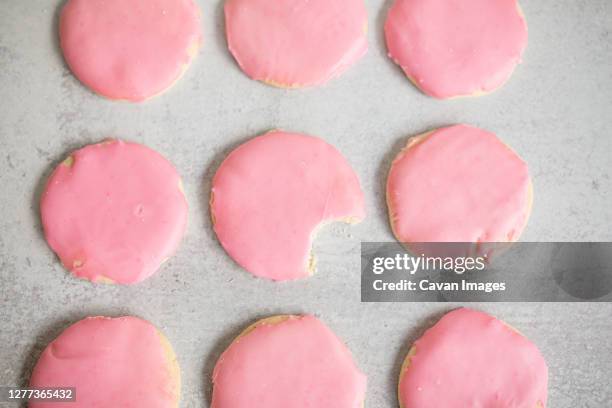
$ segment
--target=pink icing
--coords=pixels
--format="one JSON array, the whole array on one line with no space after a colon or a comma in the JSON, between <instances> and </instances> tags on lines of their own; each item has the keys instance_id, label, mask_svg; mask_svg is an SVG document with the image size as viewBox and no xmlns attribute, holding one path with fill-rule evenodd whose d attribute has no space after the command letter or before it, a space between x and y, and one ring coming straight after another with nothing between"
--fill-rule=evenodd
<instances>
[{"instance_id":1,"label":"pink icing","mask_svg":"<svg viewBox=\"0 0 612 408\"><path fill-rule=\"evenodd\" d=\"M133 317L110 318L100 317L92 317L80 321L71 326L46 347L33 371L30 383L30 387L75 387L76 401L68 402L30 402L29 408L108 408L112 407L133 408L141 407L154 408L175 408L178 404L180 382L179 373L173 372L170 361L171 351L165 349L156 328L146 321Z\"/></svg>"},{"instance_id":2,"label":"pink icing","mask_svg":"<svg viewBox=\"0 0 612 408\"><path fill-rule=\"evenodd\" d=\"M547 399L548 368L536 345L489 314L463 308L448 313L434 326L427 331L414 345L416 353L409 357L409 362L402 374L399 385L399 397L401 406L407 408L429 408L433 407L460 408L472 407L527 408L545 407Z\"/></svg>"},{"instance_id":3,"label":"pink icing","mask_svg":"<svg viewBox=\"0 0 612 408\"><path fill-rule=\"evenodd\" d=\"M431 96L441 99L489 92L500 86L507 80L518 63L527 44L527 26L516 0L395 0L388 14L385 26L386 40L390 55L420 89Z\"/></svg>"},{"instance_id":4,"label":"pink icing","mask_svg":"<svg viewBox=\"0 0 612 408\"><path fill-rule=\"evenodd\" d=\"M192 0L69 0L62 10L60 21L60 40L65 59L78 79L97 93L110 98L140 101L159 94L175 82L190 61L200 40L200 11Z\"/></svg>"},{"instance_id":5,"label":"pink icing","mask_svg":"<svg viewBox=\"0 0 612 408\"><path fill-rule=\"evenodd\" d=\"M287 280L305 277L309 274L308 259L312 236L316 227L323 222L349 218L355 222L365 217L364 198L357 176L343 157L335 148L318 138L300 134L273 131L242 144L227 157L218 170L213 180L211 208L215 231L222 245L234 260L254 275L275 280Z\"/></svg>"},{"instance_id":6,"label":"pink icing","mask_svg":"<svg viewBox=\"0 0 612 408\"><path fill-rule=\"evenodd\" d=\"M249 77L279 86L294 87L317 85L341 74L365 54L367 50L366 30L367 26L367 15L364 0L228 0L225 4L226 29L229 48L242 69Z\"/></svg>"},{"instance_id":7,"label":"pink icing","mask_svg":"<svg viewBox=\"0 0 612 408\"><path fill-rule=\"evenodd\" d=\"M50 177L41 199L41 213L46 239L53 250L57 253L65 267L77 276L94 281L109 279L115 282L125 284L139 282L153 274L164 260L176 250L186 227L188 207L180 186L180 178L173 166L158 153L142 145L120 141L110 141L85 147L72 153L71 158L58 166Z\"/></svg>"},{"instance_id":8,"label":"pink icing","mask_svg":"<svg viewBox=\"0 0 612 408\"><path fill-rule=\"evenodd\" d=\"M327 408L361 408L365 397L366 377L357 369L349 351L329 328L312 316L293 317L282 322L274 324L263 323L247 334L234 341L219 359L213 373L214 388L211 408L302 408L306 407Z\"/></svg>"},{"instance_id":9,"label":"pink icing","mask_svg":"<svg viewBox=\"0 0 612 408\"><path fill-rule=\"evenodd\" d=\"M528 219L531 203L531 184L526 164L508 147L501 142L493 133L466 125L457 125L436 130L418 140L412 140L394 161L387 181L387 198L392 226L397 239L402 242L504 242L518 239Z\"/></svg>"}]
</instances>

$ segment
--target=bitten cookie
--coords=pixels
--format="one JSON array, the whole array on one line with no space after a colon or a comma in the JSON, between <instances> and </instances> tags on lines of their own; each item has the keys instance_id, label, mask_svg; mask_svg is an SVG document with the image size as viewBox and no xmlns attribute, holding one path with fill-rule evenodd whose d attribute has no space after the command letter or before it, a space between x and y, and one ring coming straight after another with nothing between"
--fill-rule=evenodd
<instances>
[{"instance_id":1,"label":"bitten cookie","mask_svg":"<svg viewBox=\"0 0 612 408\"><path fill-rule=\"evenodd\" d=\"M41 215L46 239L65 267L78 277L97 282L129 284L139 282L151 276L177 248L186 227L188 207L183 193L179 176L173 165L156 152L142 145L118 140L111 140L106 142L87 146L74 152L56 168L48 180L41 199Z\"/></svg>"},{"instance_id":2,"label":"bitten cookie","mask_svg":"<svg viewBox=\"0 0 612 408\"><path fill-rule=\"evenodd\" d=\"M395 0L389 11L385 25L385 35L390 57L398 64L413 83L425 93L433 97L443 99L461 96L475 96L491 92L502 85L511 75L515 67L520 61L527 42L527 27L524 17L516 0Z\"/></svg>"},{"instance_id":3,"label":"bitten cookie","mask_svg":"<svg viewBox=\"0 0 612 408\"><path fill-rule=\"evenodd\" d=\"M126 316L118 318L98 317L89 317L72 325L46 347L33 370L29 387L45 388L54 387L74 387L76 400L68 402L29 402L29 408L73 408L120 407L178 408L180 396L180 371L176 357L169 342L152 324L139 318Z\"/></svg>"},{"instance_id":4,"label":"bitten cookie","mask_svg":"<svg viewBox=\"0 0 612 408\"><path fill-rule=\"evenodd\" d=\"M213 372L213 392L211 408L301 408L306 407L329 408L361 408L365 399L366 377L357 368L349 351L330 329L313 316L292 316L284 315L260 320L245 330L220 357Z\"/></svg>"},{"instance_id":5,"label":"bitten cookie","mask_svg":"<svg viewBox=\"0 0 612 408\"><path fill-rule=\"evenodd\" d=\"M306 277L315 270L314 258L310 256L311 244L318 226L331 221L358 222L365 217L364 197L357 177L345 158L333 147L321 139L301 134L278 131L273 131L252 139L235 149L222 163L213 179L210 208L216 234L223 247L236 262L256 276L276 280L290 280Z\"/></svg>"},{"instance_id":6,"label":"bitten cookie","mask_svg":"<svg viewBox=\"0 0 612 408\"><path fill-rule=\"evenodd\" d=\"M60 41L65 60L76 77L83 83L97 93L108 98L138 102L160 94L172 85L184 72L197 52L201 39L199 10L192 0L68 0L61 13L60 20Z\"/></svg>"},{"instance_id":7,"label":"bitten cookie","mask_svg":"<svg viewBox=\"0 0 612 408\"><path fill-rule=\"evenodd\" d=\"M456 125L437 130L412 138L394 160L387 181L387 200L391 225L397 240L404 243L439 242L461 242L470 243L493 242L512 242L518 239L526 224L531 210L532 188L527 166L522 159L491 132L465 125Z\"/></svg>"},{"instance_id":8,"label":"bitten cookie","mask_svg":"<svg viewBox=\"0 0 612 408\"><path fill-rule=\"evenodd\" d=\"M401 408L429 408L434 407L457 408L474 407L491 408L495 407L542 408L546 407L548 372L547 365L536 346L515 330L490 315L462 307L447 314L415 342L402 366L398 390L399 400Z\"/></svg>"},{"instance_id":9,"label":"bitten cookie","mask_svg":"<svg viewBox=\"0 0 612 408\"><path fill-rule=\"evenodd\" d=\"M367 50L367 14L363 0L227 0L225 4L226 31L229 49L244 72L251 78L279 87L296 88L322 84L341 74L365 54Z\"/></svg>"}]
</instances>

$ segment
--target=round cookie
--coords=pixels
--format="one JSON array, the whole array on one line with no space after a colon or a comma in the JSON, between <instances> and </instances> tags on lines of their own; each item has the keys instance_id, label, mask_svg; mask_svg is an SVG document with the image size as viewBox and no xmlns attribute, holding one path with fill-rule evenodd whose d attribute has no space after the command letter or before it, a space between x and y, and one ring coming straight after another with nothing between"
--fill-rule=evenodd
<instances>
[{"instance_id":1,"label":"round cookie","mask_svg":"<svg viewBox=\"0 0 612 408\"><path fill-rule=\"evenodd\" d=\"M314 258L309 255L313 238L318 226L331 221L358 222L365 217L364 197L357 176L343 156L333 147L319 138L300 134L280 131L272 131L248 141L237 148L224 160L213 179L210 208L215 231L220 242L232 258L245 269L256 276L276 280L291 280L305 277L314 272L315 266Z\"/></svg>"},{"instance_id":2,"label":"round cookie","mask_svg":"<svg viewBox=\"0 0 612 408\"><path fill-rule=\"evenodd\" d=\"M139 102L159 94L171 86L184 72L197 52L201 38L199 9L192 0L68 0L61 13L59 26L61 47L67 64L78 79L95 92L108 98Z\"/></svg>"},{"instance_id":3,"label":"round cookie","mask_svg":"<svg viewBox=\"0 0 612 408\"><path fill-rule=\"evenodd\" d=\"M118 318L98 317L89 317L72 325L46 347L33 370L29 387L39 388L60 387L74 387L76 400L68 402L43 402L31 401L28 408L68 408L123 407L178 408L180 396L180 371L176 357L169 342L152 324L139 318L127 316Z\"/></svg>"},{"instance_id":4,"label":"round cookie","mask_svg":"<svg viewBox=\"0 0 612 408\"><path fill-rule=\"evenodd\" d=\"M479 243L512 242L518 239L529 217L532 199L532 189L527 166L522 159L491 132L465 125L456 125L436 130L413 138L394 160L387 180L387 200L391 225L396 238L403 243L442 242Z\"/></svg>"},{"instance_id":5,"label":"round cookie","mask_svg":"<svg viewBox=\"0 0 612 408\"><path fill-rule=\"evenodd\" d=\"M322 84L341 74L365 54L367 50L367 14L363 0L227 0L225 4L226 31L229 50L248 77L276 86L287 88L297 88Z\"/></svg>"},{"instance_id":6,"label":"round cookie","mask_svg":"<svg viewBox=\"0 0 612 408\"><path fill-rule=\"evenodd\" d=\"M361 408L365 402L366 378L356 366L349 350L327 326L313 316L296 316L284 315L260 320L245 330L227 349L218 360L213 373L213 391L211 408L250 408L254 406L270 408L299 408L306 407L329 408Z\"/></svg>"},{"instance_id":7,"label":"round cookie","mask_svg":"<svg viewBox=\"0 0 612 408\"><path fill-rule=\"evenodd\" d=\"M402 408L419 408L442 407L448 408L491 407L545 408L547 399L548 368L545 361L536 346L518 332L492 316L471 309L461 308L448 313L419 339L414 344L402 366L398 389L399 402Z\"/></svg>"},{"instance_id":8,"label":"round cookie","mask_svg":"<svg viewBox=\"0 0 612 408\"><path fill-rule=\"evenodd\" d=\"M403 70L413 83L425 93L435 98L444 99L461 96L475 96L491 92L506 82L521 59L528 38L526 21L516 0L395 0L389 11L385 25L385 34L389 55Z\"/></svg>"},{"instance_id":9,"label":"round cookie","mask_svg":"<svg viewBox=\"0 0 612 408\"><path fill-rule=\"evenodd\" d=\"M188 208L182 189L179 175L171 163L156 152L140 144L112 140L87 146L74 152L55 169L47 183L41 199L41 215L46 239L65 267L78 277L98 282L129 284L139 282L151 276L177 248L186 227Z\"/></svg>"}]
</instances>

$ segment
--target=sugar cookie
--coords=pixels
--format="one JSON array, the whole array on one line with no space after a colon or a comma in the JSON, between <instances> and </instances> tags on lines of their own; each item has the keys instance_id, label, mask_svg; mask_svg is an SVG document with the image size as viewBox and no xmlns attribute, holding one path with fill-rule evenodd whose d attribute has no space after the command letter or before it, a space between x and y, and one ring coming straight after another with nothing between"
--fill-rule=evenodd
<instances>
[{"instance_id":1,"label":"sugar cookie","mask_svg":"<svg viewBox=\"0 0 612 408\"><path fill-rule=\"evenodd\" d=\"M255 407L278 408L301 408L306 407L329 408L362 408L365 398L366 378L356 366L349 350L327 326L313 316L290 316L284 315L260 320L245 330L220 357L213 372L213 392L211 408L251 408Z\"/></svg>"},{"instance_id":2,"label":"sugar cookie","mask_svg":"<svg viewBox=\"0 0 612 408\"><path fill-rule=\"evenodd\" d=\"M336 149L321 139L305 135L280 131L272 131L246 142L233 151L220 166L213 180L210 206L216 234L224 248L235 261L254 275L275 280L288 280L306 277L314 270L314 260L309 254L315 231L320 224L333 221L358 222L365 217L364 200L358 178L345 159Z\"/></svg>"},{"instance_id":3,"label":"sugar cookie","mask_svg":"<svg viewBox=\"0 0 612 408\"><path fill-rule=\"evenodd\" d=\"M242 69L249 77L275 86L291 88L319 85L341 74L365 54L367 50L367 14L363 0L227 0L225 4L226 30L229 49Z\"/></svg>"},{"instance_id":4,"label":"sugar cookie","mask_svg":"<svg viewBox=\"0 0 612 408\"><path fill-rule=\"evenodd\" d=\"M118 318L98 317L89 317L74 324L68 328L44 350L33 371L30 382L31 387L39 388L60 387L75 387L76 401L66 402L30 402L29 408L74 408L119 407L175 408L179 406L180 392L180 370L176 357L168 340L150 323L141 319L127 316Z\"/></svg>"},{"instance_id":5,"label":"sugar cookie","mask_svg":"<svg viewBox=\"0 0 612 408\"><path fill-rule=\"evenodd\" d=\"M471 309L461 308L447 314L415 342L402 366L398 389L399 400L401 408L425 408L436 407L455 408L476 407L489 408L496 407L541 408L546 407L548 372L547 365L537 347L518 332L492 316Z\"/></svg>"},{"instance_id":6,"label":"sugar cookie","mask_svg":"<svg viewBox=\"0 0 612 408\"><path fill-rule=\"evenodd\" d=\"M41 198L41 215L46 238L50 246L57 254L65 267L78 277L100 282L114 282L124 284L136 283L152 275L166 259L174 253L186 228L187 216L187 203L183 194L179 176L174 167L158 153L140 144L113 140L87 146L72 153L51 175Z\"/></svg>"},{"instance_id":7,"label":"sugar cookie","mask_svg":"<svg viewBox=\"0 0 612 408\"><path fill-rule=\"evenodd\" d=\"M466 125L457 125L430 132L413 138L394 160L387 180L387 199L391 225L397 239L402 243L439 242L512 242L518 239L528 219L531 207L532 191L527 166L520 157L490 132Z\"/></svg>"},{"instance_id":8,"label":"sugar cookie","mask_svg":"<svg viewBox=\"0 0 612 408\"><path fill-rule=\"evenodd\" d=\"M527 43L527 27L524 17L516 0L395 0L389 11L385 25L385 35L390 57L400 66L415 85L430 96L443 99L461 96L473 96L491 92L502 85L511 75L520 60Z\"/></svg>"},{"instance_id":9,"label":"sugar cookie","mask_svg":"<svg viewBox=\"0 0 612 408\"><path fill-rule=\"evenodd\" d=\"M79 80L98 94L113 99L122 99L136 102L144 100L161 93L171 86L184 72L196 53L201 39L199 10L192 0L68 0L61 13L60 20L60 43L66 61L72 71Z\"/></svg>"}]
</instances>

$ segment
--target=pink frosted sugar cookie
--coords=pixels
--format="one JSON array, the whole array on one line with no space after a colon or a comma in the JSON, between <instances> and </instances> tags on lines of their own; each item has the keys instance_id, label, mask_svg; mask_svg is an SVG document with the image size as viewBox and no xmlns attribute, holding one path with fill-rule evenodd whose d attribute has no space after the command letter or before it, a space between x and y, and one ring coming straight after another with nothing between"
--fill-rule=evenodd
<instances>
[{"instance_id":1,"label":"pink frosted sugar cookie","mask_svg":"<svg viewBox=\"0 0 612 408\"><path fill-rule=\"evenodd\" d=\"M475 407L490 408L506 407L521 408L542 408L546 407L548 372L547 366L537 347L522 335L499 320L487 314L469 309L463 308L450 312L416 341L405 360L401 370L398 391L400 406L404 408L429 408L434 407L457 408Z\"/></svg>"},{"instance_id":2,"label":"pink frosted sugar cookie","mask_svg":"<svg viewBox=\"0 0 612 408\"><path fill-rule=\"evenodd\" d=\"M385 26L385 34L390 57L402 68L411 81L425 93L433 97L443 99L461 96L473 96L490 92L501 86L510 76L519 62L527 43L527 25L516 0L395 0L388 14Z\"/></svg>"},{"instance_id":3,"label":"pink frosted sugar cookie","mask_svg":"<svg viewBox=\"0 0 612 408\"><path fill-rule=\"evenodd\" d=\"M226 30L229 49L242 69L250 78L280 87L295 88L322 84L341 74L365 54L367 49L367 16L364 0L227 0L225 4Z\"/></svg>"},{"instance_id":4,"label":"pink frosted sugar cookie","mask_svg":"<svg viewBox=\"0 0 612 408\"><path fill-rule=\"evenodd\" d=\"M222 245L235 261L254 275L275 280L291 280L305 277L314 271L314 257L308 257L316 228L323 223L334 221L358 222L365 217L364 198L357 176L344 158L336 149L319 138L280 131L272 131L242 144L230 154L220 166L213 180L211 199L211 212L215 231Z\"/></svg>"},{"instance_id":5,"label":"pink frosted sugar cookie","mask_svg":"<svg viewBox=\"0 0 612 408\"><path fill-rule=\"evenodd\" d=\"M61 13L60 22L60 40L65 60L76 77L95 92L111 99L122 99L136 102L147 99L163 92L175 82L187 68L197 51L200 41L200 13L193 0L68 0Z\"/></svg>"},{"instance_id":6,"label":"pink frosted sugar cookie","mask_svg":"<svg viewBox=\"0 0 612 408\"><path fill-rule=\"evenodd\" d=\"M306 407L327 408L361 408L364 402L367 378L357 368L349 351L330 329L313 316L284 316L272 317L259 321L248 328L236 339L220 357L213 372L213 392L211 408L302 408Z\"/></svg>"},{"instance_id":7,"label":"pink frosted sugar cookie","mask_svg":"<svg viewBox=\"0 0 612 408\"><path fill-rule=\"evenodd\" d=\"M458 125L436 130L413 138L394 160L387 180L387 199L391 224L395 235L399 241L404 243L435 242L510 242L518 239L529 217L532 199L532 189L527 167L520 157L498 139L493 133L466 125Z\"/></svg>"},{"instance_id":8,"label":"pink frosted sugar cookie","mask_svg":"<svg viewBox=\"0 0 612 408\"><path fill-rule=\"evenodd\" d=\"M68 402L30 402L29 408L64 408L125 407L174 408L178 407L180 395L180 371L177 360L171 346L165 337L149 322L133 317L108 318L104 317L91 317L80 321L67 328L61 335L46 347L33 371L29 386L39 388L62 387L74 387L76 400Z\"/></svg>"},{"instance_id":9,"label":"pink frosted sugar cookie","mask_svg":"<svg viewBox=\"0 0 612 408\"><path fill-rule=\"evenodd\" d=\"M149 277L158 269L162 262L174 253L186 228L187 216L187 203L183 194L179 176L174 167L158 153L140 144L113 140L84 147L72 153L51 175L41 198L41 215L46 238L50 246L57 254L65 267L78 277L97 282L136 283Z\"/></svg>"}]
</instances>

